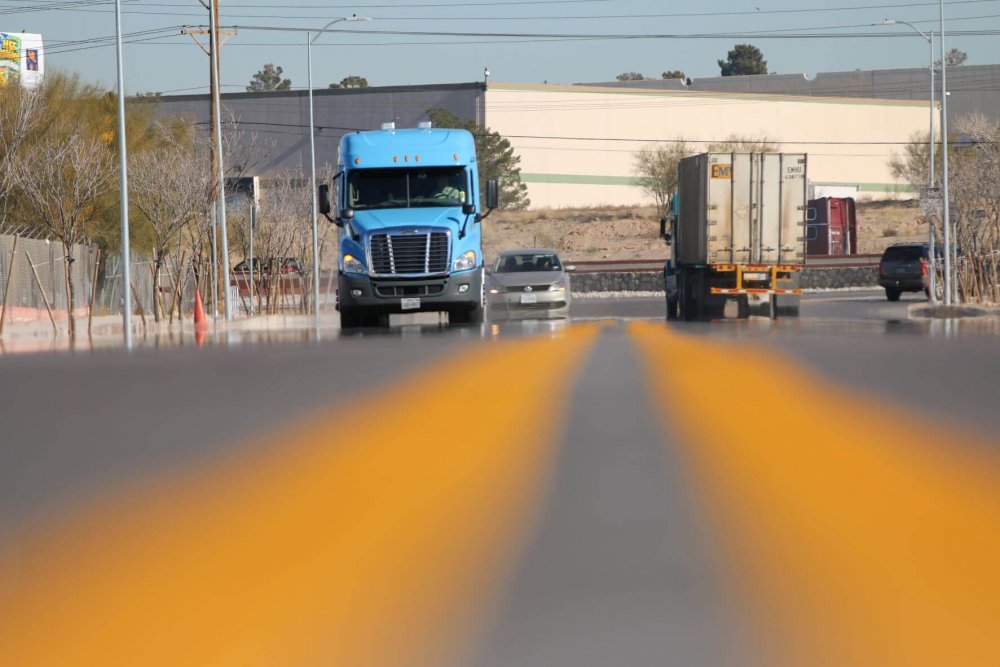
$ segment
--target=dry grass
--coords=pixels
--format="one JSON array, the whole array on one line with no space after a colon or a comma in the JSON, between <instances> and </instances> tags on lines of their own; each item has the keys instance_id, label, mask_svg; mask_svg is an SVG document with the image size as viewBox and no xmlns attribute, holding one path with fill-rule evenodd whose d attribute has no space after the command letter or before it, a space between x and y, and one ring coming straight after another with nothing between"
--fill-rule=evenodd
<instances>
[{"instance_id":1,"label":"dry grass","mask_svg":"<svg viewBox=\"0 0 1000 667\"><path fill-rule=\"evenodd\" d=\"M489 263L501 250L520 247L552 247L567 259L577 260L594 259L651 259L667 257L667 249L660 238L658 217L654 207L625 206L620 207L553 209L493 213L483 224L484 249ZM858 202L859 253L879 253L887 246L900 241L921 241L927 238L926 222L916 202Z\"/></svg>"}]
</instances>

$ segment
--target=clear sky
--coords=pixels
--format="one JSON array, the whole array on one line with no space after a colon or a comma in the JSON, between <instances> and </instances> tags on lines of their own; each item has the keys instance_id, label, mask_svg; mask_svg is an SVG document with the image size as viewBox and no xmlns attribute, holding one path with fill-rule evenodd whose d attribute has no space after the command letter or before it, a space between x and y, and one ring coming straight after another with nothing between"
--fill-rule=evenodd
<instances>
[{"instance_id":1,"label":"clear sky","mask_svg":"<svg viewBox=\"0 0 1000 667\"><path fill-rule=\"evenodd\" d=\"M925 31L937 30L938 1L814 0L726 0L694 2L651 0L376 0L352 4L319 0L220 0L221 26L240 26L222 49L223 92L240 92L265 62L281 66L295 88L305 87L307 79L306 36L303 32L267 31L258 28L320 28L331 19L356 14L374 19L369 22L341 24L319 38L313 51L314 83L319 88L353 74L364 76L372 86L480 81L487 65L493 81L569 83L613 80L621 72L636 71L655 79L665 70L682 69L690 78L719 75L717 63L735 43L752 43L762 50L772 73L813 73L859 69L927 66L928 45L906 25L870 26L886 17L909 21ZM190 38L179 33L183 26L208 26L208 13L198 0L123 0L127 92L207 93L208 59ZM86 79L112 87L115 81L114 0L0 0L0 31L42 33L46 48L46 67L80 72ZM968 64L1000 63L1000 26L1000 0L956 0L945 3L946 31L987 33L949 36L948 45L968 52Z\"/></svg>"}]
</instances>

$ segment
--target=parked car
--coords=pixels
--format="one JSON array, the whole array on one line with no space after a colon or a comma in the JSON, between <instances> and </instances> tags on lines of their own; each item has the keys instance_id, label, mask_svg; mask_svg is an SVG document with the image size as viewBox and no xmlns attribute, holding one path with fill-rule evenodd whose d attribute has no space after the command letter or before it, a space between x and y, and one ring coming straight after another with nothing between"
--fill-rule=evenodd
<instances>
[{"instance_id":1,"label":"parked car","mask_svg":"<svg viewBox=\"0 0 1000 667\"><path fill-rule=\"evenodd\" d=\"M281 281L280 290L285 293L295 293L301 290L303 286L302 278L304 271L299 259L291 257L279 257L267 258L253 257L253 270L258 290L266 291L270 289L272 275L280 275ZM250 264L248 260L244 260L233 266L234 282L239 288L241 296L247 296L250 292Z\"/></svg>"},{"instance_id":2,"label":"parked car","mask_svg":"<svg viewBox=\"0 0 1000 667\"><path fill-rule=\"evenodd\" d=\"M929 245L925 243L898 243L887 248L880 259L878 271L878 284L885 289L886 296L889 301L898 301L902 292L912 292L923 291L930 299L929 276Z\"/></svg>"},{"instance_id":3,"label":"parked car","mask_svg":"<svg viewBox=\"0 0 1000 667\"><path fill-rule=\"evenodd\" d=\"M285 274L294 273L301 274L304 272L300 261L296 258L288 257L267 258L253 257L253 263L254 271L266 274L278 272ZM236 273L249 273L249 264L246 259L236 264L233 270Z\"/></svg>"},{"instance_id":4,"label":"parked car","mask_svg":"<svg viewBox=\"0 0 1000 667\"><path fill-rule=\"evenodd\" d=\"M506 250L499 255L488 278L488 307L491 317L568 317L571 301L571 286L567 271L574 269L564 265L554 250L542 248Z\"/></svg>"}]
</instances>

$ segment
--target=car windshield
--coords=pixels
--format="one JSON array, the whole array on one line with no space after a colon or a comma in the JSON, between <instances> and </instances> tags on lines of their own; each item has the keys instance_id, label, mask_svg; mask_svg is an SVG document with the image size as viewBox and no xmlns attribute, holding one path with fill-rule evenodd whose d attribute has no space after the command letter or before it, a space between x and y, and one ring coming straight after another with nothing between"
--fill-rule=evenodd
<instances>
[{"instance_id":1,"label":"car windshield","mask_svg":"<svg viewBox=\"0 0 1000 667\"><path fill-rule=\"evenodd\" d=\"M365 169L354 170L350 173L348 192L350 207L359 210L418 207L446 207L461 206L468 201L469 184L466 170L461 167L429 167L423 168Z\"/></svg>"},{"instance_id":2,"label":"car windshield","mask_svg":"<svg viewBox=\"0 0 1000 667\"><path fill-rule=\"evenodd\" d=\"M526 253L505 255L498 258L494 272L501 273L533 272L542 271L560 271L562 267L558 257L554 254L548 253Z\"/></svg>"}]
</instances>

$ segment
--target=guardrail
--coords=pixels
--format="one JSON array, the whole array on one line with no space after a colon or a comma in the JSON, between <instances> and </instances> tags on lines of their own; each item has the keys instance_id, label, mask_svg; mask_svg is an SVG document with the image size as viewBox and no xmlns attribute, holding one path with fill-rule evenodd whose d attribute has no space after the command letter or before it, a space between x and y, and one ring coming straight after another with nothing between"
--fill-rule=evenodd
<instances>
[{"instance_id":1,"label":"guardrail","mask_svg":"<svg viewBox=\"0 0 1000 667\"><path fill-rule=\"evenodd\" d=\"M622 259L563 261L567 265L576 266L575 273L609 273L662 272L666 259ZM878 265L881 254L858 254L843 256L808 256L805 264L807 268L860 268Z\"/></svg>"}]
</instances>

